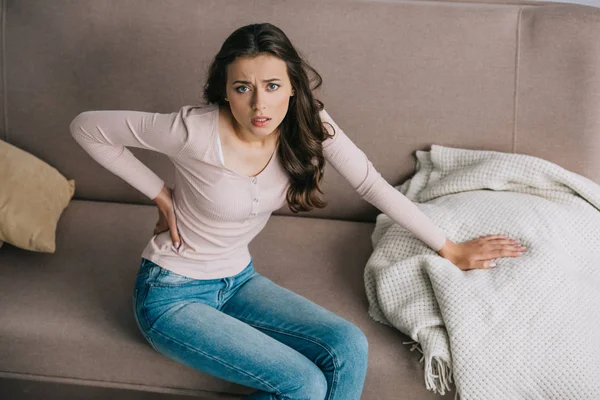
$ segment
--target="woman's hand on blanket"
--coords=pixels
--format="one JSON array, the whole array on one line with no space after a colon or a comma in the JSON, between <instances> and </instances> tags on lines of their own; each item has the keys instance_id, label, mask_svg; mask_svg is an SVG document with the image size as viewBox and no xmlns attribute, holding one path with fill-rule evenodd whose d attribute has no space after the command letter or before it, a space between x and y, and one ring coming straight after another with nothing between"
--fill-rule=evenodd
<instances>
[{"instance_id":1,"label":"woman's hand on blanket","mask_svg":"<svg viewBox=\"0 0 600 400\"><path fill-rule=\"evenodd\" d=\"M153 200L157 205L159 218L154 229L154 235L170 230L170 233L173 244L176 251L179 249L181 242L180 234L177 228L177 223L173 205L172 190L165 185L159 195Z\"/></svg>"},{"instance_id":2,"label":"woman's hand on blanket","mask_svg":"<svg viewBox=\"0 0 600 400\"><path fill-rule=\"evenodd\" d=\"M502 257L518 257L522 255L526 248L521 246L519 241L511 239L506 235L499 235L493 235L483 236L472 240L459 243L455 243L446 238L445 246L437 253L450 261L462 270L481 269L487 269L496 267L494 259Z\"/></svg>"}]
</instances>

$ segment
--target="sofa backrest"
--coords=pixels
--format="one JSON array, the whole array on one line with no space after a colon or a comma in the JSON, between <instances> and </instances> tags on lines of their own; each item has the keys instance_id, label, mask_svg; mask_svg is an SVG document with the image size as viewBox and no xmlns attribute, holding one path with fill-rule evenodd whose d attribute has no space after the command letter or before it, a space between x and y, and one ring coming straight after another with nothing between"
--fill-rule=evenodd
<instances>
[{"instance_id":1,"label":"sofa backrest","mask_svg":"<svg viewBox=\"0 0 600 400\"><path fill-rule=\"evenodd\" d=\"M522 153L544 158L600 183L600 69L600 9L579 5L501 0L497 2L409 1L325 1L167 0L156 1L138 0L9 0L4 2L2 68L4 77L1 138L40 157L76 183L76 199L152 204L145 196L97 164L77 144L68 131L70 121L81 111L107 109L172 112L187 104L203 104L202 93L207 67L226 37L238 27L254 22L270 22L283 29L306 60L324 77L318 94L330 115L371 160L387 181L395 186L411 176L415 168L414 150L427 150L433 145ZM333 168L326 168L324 188L329 207L300 215L355 220L373 221L378 211L361 199ZM174 169L165 155L138 149L130 150L171 186ZM292 214L284 206L278 214Z\"/></svg>"}]
</instances>

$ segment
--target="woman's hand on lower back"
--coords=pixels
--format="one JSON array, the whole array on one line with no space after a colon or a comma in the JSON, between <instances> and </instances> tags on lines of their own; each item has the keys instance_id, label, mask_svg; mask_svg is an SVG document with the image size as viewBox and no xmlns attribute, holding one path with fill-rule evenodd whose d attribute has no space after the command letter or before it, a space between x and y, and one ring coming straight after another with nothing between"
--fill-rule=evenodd
<instances>
[{"instance_id":1,"label":"woman's hand on lower back","mask_svg":"<svg viewBox=\"0 0 600 400\"><path fill-rule=\"evenodd\" d=\"M158 221L155 226L153 234L155 235L169 230L173 244L177 250L182 242L177 226L177 222L174 210L173 201L173 191L165 185L157 197L153 200L157 206L158 212Z\"/></svg>"},{"instance_id":2,"label":"woman's hand on lower back","mask_svg":"<svg viewBox=\"0 0 600 400\"><path fill-rule=\"evenodd\" d=\"M494 259L504 257L520 257L525 250L517 240L510 239L507 235L493 235L483 236L472 240L459 243L455 243L447 239L445 245L438 253L462 270L481 269L487 269L495 267Z\"/></svg>"}]
</instances>

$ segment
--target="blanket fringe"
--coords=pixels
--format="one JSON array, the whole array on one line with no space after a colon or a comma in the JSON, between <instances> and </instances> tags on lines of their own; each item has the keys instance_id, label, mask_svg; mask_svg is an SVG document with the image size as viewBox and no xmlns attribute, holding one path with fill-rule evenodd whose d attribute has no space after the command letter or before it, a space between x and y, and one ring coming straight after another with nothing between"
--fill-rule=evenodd
<instances>
[{"instance_id":1,"label":"blanket fringe","mask_svg":"<svg viewBox=\"0 0 600 400\"><path fill-rule=\"evenodd\" d=\"M448 391L451 391L449 384L452 383L452 371L450 365L446 362L434 356L429 359L425 359L424 353L420 343L413 340L402 344L411 345L410 351L418 350L423 355L419 361L425 363L425 384L427 389L436 393L443 395ZM455 400L458 400L458 391L455 392Z\"/></svg>"}]
</instances>

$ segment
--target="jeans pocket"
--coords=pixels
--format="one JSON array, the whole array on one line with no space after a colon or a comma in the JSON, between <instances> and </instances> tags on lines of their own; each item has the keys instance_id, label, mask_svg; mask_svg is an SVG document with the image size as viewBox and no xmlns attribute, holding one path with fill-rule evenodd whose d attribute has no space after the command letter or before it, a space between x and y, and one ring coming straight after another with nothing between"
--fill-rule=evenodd
<instances>
[{"instance_id":1,"label":"jeans pocket","mask_svg":"<svg viewBox=\"0 0 600 400\"><path fill-rule=\"evenodd\" d=\"M149 285L156 287L177 287L184 286L190 283L198 281L196 279L181 275L161 267L160 266L160 271L156 277L156 278L149 282Z\"/></svg>"}]
</instances>

